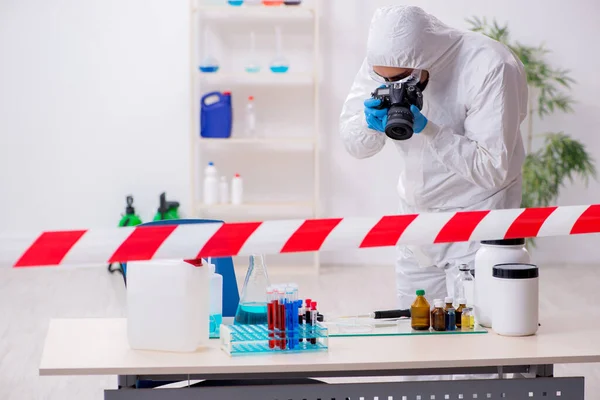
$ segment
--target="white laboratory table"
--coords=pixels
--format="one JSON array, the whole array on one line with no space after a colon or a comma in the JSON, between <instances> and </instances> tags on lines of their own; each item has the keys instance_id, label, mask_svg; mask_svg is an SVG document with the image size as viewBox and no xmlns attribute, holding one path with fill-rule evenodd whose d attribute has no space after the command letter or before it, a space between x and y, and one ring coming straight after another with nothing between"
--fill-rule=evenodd
<instances>
[{"instance_id":1,"label":"white laboratory table","mask_svg":"<svg viewBox=\"0 0 600 400\"><path fill-rule=\"evenodd\" d=\"M50 324L39 371L40 375L119 375L119 390L105 390L105 400L164 399L266 399L277 400L332 399L427 400L504 398L508 399L555 398L574 400L584 399L584 381L582 377L553 377L553 364L600 362L600 324L573 329L560 320L543 321L537 336L516 338L502 337L490 332L485 334L370 337L334 337L329 340L329 352L298 354L284 354L230 357L218 348L219 340L211 340L210 348L193 353L174 353L131 350L127 344L126 319L53 319ZM502 378L514 374L520 378L413 381L403 382L325 384L314 378L345 377L351 382L353 377L381 376L498 374ZM201 384L183 389L138 389L135 383L141 381L179 381L205 379Z\"/></svg>"}]
</instances>

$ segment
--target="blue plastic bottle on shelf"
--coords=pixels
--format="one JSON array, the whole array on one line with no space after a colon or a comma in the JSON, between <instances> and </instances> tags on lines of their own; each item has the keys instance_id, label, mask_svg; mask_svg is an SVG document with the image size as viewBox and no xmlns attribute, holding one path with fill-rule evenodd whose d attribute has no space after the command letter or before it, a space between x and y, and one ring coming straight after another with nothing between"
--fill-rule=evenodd
<instances>
[{"instance_id":1,"label":"blue plastic bottle on shelf","mask_svg":"<svg viewBox=\"0 0 600 400\"><path fill-rule=\"evenodd\" d=\"M228 4L232 6L240 6L245 2L242 0L228 0Z\"/></svg>"},{"instance_id":2,"label":"blue plastic bottle on shelf","mask_svg":"<svg viewBox=\"0 0 600 400\"><path fill-rule=\"evenodd\" d=\"M232 117L231 92L211 92L206 94L201 98L200 123L201 129L200 133L201 137L210 138L230 138L232 129Z\"/></svg>"}]
</instances>

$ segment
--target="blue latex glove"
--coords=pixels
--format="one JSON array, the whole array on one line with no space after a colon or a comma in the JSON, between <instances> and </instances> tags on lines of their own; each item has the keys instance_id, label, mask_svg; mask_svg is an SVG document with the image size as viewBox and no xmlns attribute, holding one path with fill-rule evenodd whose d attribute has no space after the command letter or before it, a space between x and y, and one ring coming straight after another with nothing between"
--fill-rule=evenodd
<instances>
[{"instance_id":1,"label":"blue latex glove","mask_svg":"<svg viewBox=\"0 0 600 400\"><path fill-rule=\"evenodd\" d=\"M413 129L414 133L420 133L426 126L428 122L427 118L423 115L419 109L415 105L411 105L410 109L413 114L414 118Z\"/></svg>"},{"instance_id":2,"label":"blue latex glove","mask_svg":"<svg viewBox=\"0 0 600 400\"><path fill-rule=\"evenodd\" d=\"M377 99L369 98L364 101L364 111L367 124L369 128L381 132L385 132L385 125L386 127L388 116L387 118L388 109L375 109L381 104L381 100Z\"/></svg>"}]
</instances>

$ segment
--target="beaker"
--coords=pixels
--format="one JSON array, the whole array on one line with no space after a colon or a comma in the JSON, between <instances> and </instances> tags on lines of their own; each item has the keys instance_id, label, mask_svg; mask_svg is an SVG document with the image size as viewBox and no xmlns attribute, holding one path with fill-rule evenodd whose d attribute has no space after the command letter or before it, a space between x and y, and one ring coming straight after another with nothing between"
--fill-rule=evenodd
<instances>
[{"instance_id":1,"label":"beaker","mask_svg":"<svg viewBox=\"0 0 600 400\"><path fill-rule=\"evenodd\" d=\"M203 34L203 51L204 57L201 62L199 66L199 70L204 73L216 73L219 69L219 63L217 59L210 54L209 46L208 33L207 29L205 27Z\"/></svg>"},{"instance_id":2,"label":"beaker","mask_svg":"<svg viewBox=\"0 0 600 400\"><path fill-rule=\"evenodd\" d=\"M249 61L245 68L246 72L251 73L259 73L261 68L256 56L256 44L255 33L253 30L250 35L250 53L251 53Z\"/></svg>"},{"instance_id":3,"label":"beaker","mask_svg":"<svg viewBox=\"0 0 600 400\"><path fill-rule=\"evenodd\" d=\"M276 50L276 54L274 58L270 64L270 68L273 73L286 73L289 69L289 64L287 60L283 55L283 40L280 26L275 26Z\"/></svg>"},{"instance_id":4,"label":"beaker","mask_svg":"<svg viewBox=\"0 0 600 400\"><path fill-rule=\"evenodd\" d=\"M252 325L263 324L267 324L267 289L270 285L266 265L263 256L255 254L250 256L249 261L249 265L234 322L236 324Z\"/></svg>"}]
</instances>

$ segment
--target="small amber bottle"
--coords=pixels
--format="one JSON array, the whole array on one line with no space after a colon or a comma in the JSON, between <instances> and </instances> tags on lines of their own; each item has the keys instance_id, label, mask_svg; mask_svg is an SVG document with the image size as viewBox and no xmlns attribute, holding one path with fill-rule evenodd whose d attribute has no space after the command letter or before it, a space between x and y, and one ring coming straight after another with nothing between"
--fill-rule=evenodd
<instances>
[{"instance_id":1,"label":"small amber bottle","mask_svg":"<svg viewBox=\"0 0 600 400\"><path fill-rule=\"evenodd\" d=\"M411 306L411 325L412 329L417 330L428 330L430 327L430 305L424 296L426 292L423 290L417 290L416 293L417 297Z\"/></svg>"},{"instance_id":2,"label":"small amber bottle","mask_svg":"<svg viewBox=\"0 0 600 400\"><path fill-rule=\"evenodd\" d=\"M432 328L436 331L446 331L446 314L444 310L444 304L441 300L437 300L434 305L435 307L432 313L432 324L431 322Z\"/></svg>"},{"instance_id":3,"label":"small amber bottle","mask_svg":"<svg viewBox=\"0 0 600 400\"><path fill-rule=\"evenodd\" d=\"M462 298L458 298L457 301L458 305L459 305L455 312L456 314L456 324L457 328L461 328L462 318L462 312L465 307L466 309L466 299Z\"/></svg>"}]
</instances>

